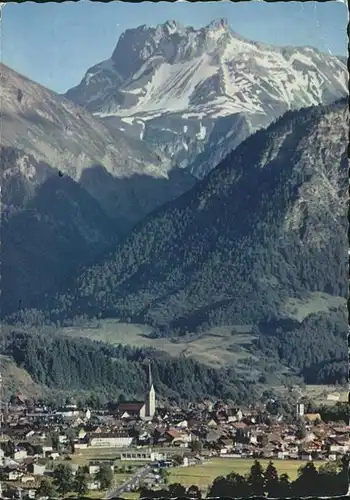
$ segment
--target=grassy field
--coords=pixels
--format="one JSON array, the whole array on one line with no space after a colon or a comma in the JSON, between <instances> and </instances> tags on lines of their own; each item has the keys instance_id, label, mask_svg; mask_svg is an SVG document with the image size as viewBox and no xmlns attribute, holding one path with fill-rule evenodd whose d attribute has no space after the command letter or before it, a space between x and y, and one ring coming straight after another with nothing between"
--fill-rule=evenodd
<instances>
[{"instance_id":1,"label":"grassy field","mask_svg":"<svg viewBox=\"0 0 350 500\"><path fill-rule=\"evenodd\" d=\"M161 338L155 339L151 338L152 328L147 325L123 323L116 319L102 319L90 325L63 328L62 333L72 337L84 337L105 342L113 345L122 344L138 347L150 347L165 351L171 355L176 356L183 354L215 367L228 365L232 366L247 358L254 358L250 352L249 347L256 337L251 332L252 325L229 325L211 328L200 334L191 334L177 339ZM334 297L324 293L316 292L310 294L302 300L291 298L287 299L280 309L281 317L288 317L300 321L312 313L329 311L333 307L346 306L346 300L341 297Z\"/></svg>"},{"instance_id":2,"label":"grassy field","mask_svg":"<svg viewBox=\"0 0 350 500\"><path fill-rule=\"evenodd\" d=\"M99 500L103 499L104 495L104 492L98 491L91 491L87 493L86 493L83 498L99 499ZM66 494L65 498L77 498L77 493L73 492Z\"/></svg>"},{"instance_id":3,"label":"grassy field","mask_svg":"<svg viewBox=\"0 0 350 500\"><path fill-rule=\"evenodd\" d=\"M304 320L309 315L313 313L323 312L327 312L332 308L343 306L346 308L346 301L343 297L333 296L320 292L314 292L302 300L294 298L289 298L280 309L280 313L285 316L296 320L300 322Z\"/></svg>"},{"instance_id":4,"label":"grassy field","mask_svg":"<svg viewBox=\"0 0 350 500\"><path fill-rule=\"evenodd\" d=\"M85 496L92 499L100 499L104 496L101 491L89 491ZM76 494L75 495L76 497Z\"/></svg>"},{"instance_id":5,"label":"grassy field","mask_svg":"<svg viewBox=\"0 0 350 500\"><path fill-rule=\"evenodd\" d=\"M305 392L308 397L317 403L333 405L337 402L347 402L348 398L348 391L344 387L340 387L336 388L334 386L326 385L309 385L305 387Z\"/></svg>"},{"instance_id":6,"label":"grassy field","mask_svg":"<svg viewBox=\"0 0 350 500\"><path fill-rule=\"evenodd\" d=\"M337 402L341 402L346 403L348 399L348 392L346 386L322 385L304 385L306 386L295 388L294 396L305 397L311 400L317 405L327 405L331 406L336 404ZM289 391L288 387L279 385L276 385L271 388L283 397L287 395Z\"/></svg>"},{"instance_id":7,"label":"grassy field","mask_svg":"<svg viewBox=\"0 0 350 500\"><path fill-rule=\"evenodd\" d=\"M197 485L202 491L206 491L208 487L212 484L213 480L220 475L225 476L231 472L235 472L244 475L249 471L254 461L253 459L241 459L219 458L213 458L213 459L201 465L192 466L185 468L181 467L170 470L170 483L177 482L187 487L193 485ZM274 464L280 474L287 473L290 479L294 480L297 476L298 469L307 462L295 460L275 460ZM269 460L259 460L264 469L268 465ZM322 465L321 461L318 466ZM316 461L315 465L318 465Z\"/></svg>"},{"instance_id":8,"label":"grassy field","mask_svg":"<svg viewBox=\"0 0 350 500\"><path fill-rule=\"evenodd\" d=\"M123 492L122 494L122 498L126 500L138 500L140 496L139 492Z\"/></svg>"},{"instance_id":9,"label":"grassy field","mask_svg":"<svg viewBox=\"0 0 350 500\"><path fill-rule=\"evenodd\" d=\"M164 338L154 339L149 337L152 328L144 325L121 323L117 320L108 319L99 321L98 327L67 327L62 330L63 334L73 337L84 337L94 340L103 341L110 344L123 344L138 347L150 347L167 352L173 356L185 355L189 357L193 357L202 362L216 367L235 364L248 357L253 357L247 348L255 338L250 332L250 327L245 325L214 327L201 334L189 335L178 340Z\"/></svg>"},{"instance_id":10,"label":"grassy field","mask_svg":"<svg viewBox=\"0 0 350 500\"><path fill-rule=\"evenodd\" d=\"M0 354L0 364L3 383L2 392L3 390L2 398L6 395L17 393L23 393L30 397L36 396L38 393L45 397L45 390L33 380L26 370L17 366L11 358Z\"/></svg>"},{"instance_id":11,"label":"grassy field","mask_svg":"<svg viewBox=\"0 0 350 500\"><path fill-rule=\"evenodd\" d=\"M189 467L180 467L169 469L170 476L169 483L179 483L186 487L193 485L197 485L205 494L216 477L225 476L232 472L238 473L242 475L248 473L254 461L253 459L213 458L203 464ZM85 451L79 455L72 455L72 462L80 465L86 465L91 460L101 458L114 458L117 454L115 450L101 450L90 451ZM307 463L303 461L293 460L273 460L274 464L280 474L287 473L290 479L294 480L297 476L298 469ZM130 473L115 473L115 485L124 483L130 475ZM115 462L117 466L130 466L135 467L144 465L144 462L127 462L118 460ZM122 496L125 500L135 500L139 498L139 492L124 492ZM91 498L103 498L103 492L90 492L88 496ZM263 468L267 467L269 460L265 459L259 460ZM324 462L314 462L317 467L321 466Z\"/></svg>"}]
</instances>

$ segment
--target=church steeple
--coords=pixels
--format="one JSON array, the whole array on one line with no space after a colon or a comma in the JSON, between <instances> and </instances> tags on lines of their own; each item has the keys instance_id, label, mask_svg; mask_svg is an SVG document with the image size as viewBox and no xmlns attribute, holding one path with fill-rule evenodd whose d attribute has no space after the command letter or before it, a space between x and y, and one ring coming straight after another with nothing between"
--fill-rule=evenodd
<instances>
[{"instance_id":1,"label":"church steeple","mask_svg":"<svg viewBox=\"0 0 350 500\"><path fill-rule=\"evenodd\" d=\"M148 379L149 387L149 391L152 388L153 384L152 372L151 367L151 361L149 358L149 378L148 376L149 380Z\"/></svg>"},{"instance_id":2,"label":"church steeple","mask_svg":"<svg viewBox=\"0 0 350 500\"><path fill-rule=\"evenodd\" d=\"M151 366L151 361L149 358L148 367L148 392L146 400L146 407L145 418L149 420L151 420L153 417L155 413L156 405L156 400L155 391L153 383L152 371Z\"/></svg>"}]
</instances>

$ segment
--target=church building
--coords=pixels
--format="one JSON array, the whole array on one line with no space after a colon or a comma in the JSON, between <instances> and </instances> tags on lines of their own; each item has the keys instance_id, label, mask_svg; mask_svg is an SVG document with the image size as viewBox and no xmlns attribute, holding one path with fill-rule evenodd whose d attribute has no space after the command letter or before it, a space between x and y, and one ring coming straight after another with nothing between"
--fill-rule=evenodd
<instances>
[{"instance_id":1,"label":"church building","mask_svg":"<svg viewBox=\"0 0 350 500\"><path fill-rule=\"evenodd\" d=\"M152 420L154 416L156 408L156 396L153 381L151 367L151 362L149 362L148 377L148 390L144 401L133 401L123 402L118 405L118 409L120 414L122 418L139 418L146 421L148 420Z\"/></svg>"}]
</instances>

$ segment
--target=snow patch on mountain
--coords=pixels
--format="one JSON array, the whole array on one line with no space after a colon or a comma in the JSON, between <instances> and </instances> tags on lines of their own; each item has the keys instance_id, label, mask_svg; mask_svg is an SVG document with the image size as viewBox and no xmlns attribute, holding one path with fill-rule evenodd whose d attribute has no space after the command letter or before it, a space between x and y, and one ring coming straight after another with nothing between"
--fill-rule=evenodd
<instances>
[{"instance_id":1,"label":"snow patch on mountain","mask_svg":"<svg viewBox=\"0 0 350 500\"><path fill-rule=\"evenodd\" d=\"M197 139L200 140L204 140L206 136L206 127L202 126L202 123L200 123L200 126L199 131L196 135Z\"/></svg>"},{"instance_id":2,"label":"snow patch on mountain","mask_svg":"<svg viewBox=\"0 0 350 500\"><path fill-rule=\"evenodd\" d=\"M131 120L127 133L142 139L156 152L166 156L175 164L183 163L185 154L189 166L210 142L211 134L221 120L232 116L233 128L238 114L244 115L245 129L252 131L267 125L288 110L323 103L327 104L347 94L347 66L340 58L309 48L277 47L248 40L233 31L225 19L211 22L208 26L197 30L172 21L153 27L143 26L125 31L121 36L111 58L90 68L80 84L67 92L68 98L85 107L97 116L105 120L113 120L114 126L121 126L114 118ZM196 175L201 176L215 166L211 161L193 171ZM227 145L217 159L222 159L234 142ZM242 132L241 141L246 137Z\"/></svg>"}]
</instances>

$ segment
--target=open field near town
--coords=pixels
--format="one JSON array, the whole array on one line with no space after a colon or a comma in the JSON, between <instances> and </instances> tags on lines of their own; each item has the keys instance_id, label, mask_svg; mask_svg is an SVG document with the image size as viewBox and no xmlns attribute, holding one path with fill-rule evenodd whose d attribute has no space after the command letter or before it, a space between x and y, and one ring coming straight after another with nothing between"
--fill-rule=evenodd
<instances>
[{"instance_id":1,"label":"open field near town","mask_svg":"<svg viewBox=\"0 0 350 500\"><path fill-rule=\"evenodd\" d=\"M164 338L154 339L149 336L152 331L150 326L122 323L117 320L98 320L98 327L68 327L63 329L62 333L74 337L83 337L112 344L123 344L138 347L150 347L164 351L173 356L185 355L189 357L193 357L202 362L216 367L235 364L240 360L252 356L247 348L255 338L250 332L250 327L238 325L234 327L230 326L216 327L200 334L189 335L176 339L168 339Z\"/></svg>"},{"instance_id":2,"label":"open field near town","mask_svg":"<svg viewBox=\"0 0 350 500\"><path fill-rule=\"evenodd\" d=\"M348 392L346 386L322 385L304 385L301 387L294 387L294 394L300 397L306 397L311 400L317 405L328 405L332 406L339 402L347 403L348 397ZM277 385L272 387L276 392L281 394L283 396L287 396L289 389L285 386L279 386Z\"/></svg>"},{"instance_id":3,"label":"open field near town","mask_svg":"<svg viewBox=\"0 0 350 500\"><path fill-rule=\"evenodd\" d=\"M311 399L317 403L333 405L337 402L347 402L348 398L348 391L344 387L340 387L336 388L333 386L325 385L321 386L315 385L308 385L305 389L305 394Z\"/></svg>"},{"instance_id":4,"label":"open field near town","mask_svg":"<svg viewBox=\"0 0 350 500\"><path fill-rule=\"evenodd\" d=\"M122 495L122 499L127 500L138 500L140 496L139 492L123 492Z\"/></svg>"},{"instance_id":5,"label":"open field near town","mask_svg":"<svg viewBox=\"0 0 350 500\"><path fill-rule=\"evenodd\" d=\"M90 491L83 496L85 497L79 497L79 500L92 499L97 499L102 500L105 494L106 493L99 491ZM65 498L72 498L77 499L77 494L73 492L66 494Z\"/></svg>"},{"instance_id":6,"label":"open field near town","mask_svg":"<svg viewBox=\"0 0 350 500\"><path fill-rule=\"evenodd\" d=\"M186 467L180 467L170 470L169 483L177 482L187 487L193 485L197 485L201 490L206 491L216 477L220 476L225 476L231 472L235 472L244 475L249 471L254 461L254 459L214 458L204 464ZM273 462L279 473L287 473L290 479L294 480L297 476L298 469L307 462L296 460L274 460ZM261 459L260 462L264 469L268 466L269 460ZM324 462L315 462L315 466L321 466Z\"/></svg>"},{"instance_id":7,"label":"open field near town","mask_svg":"<svg viewBox=\"0 0 350 500\"><path fill-rule=\"evenodd\" d=\"M189 334L177 339L171 338L151 338L152 326L119 322L118 319L93 320L90 325L63 328L62 333L74 337L83 337L108 343L113 345L120 344L138 347L150 347L164 351L174 356L184 355L213 366L235 365L246 358L254 358L248 349L255 337L251 332L252 325L229 325L211 328L199 334ZM318 312L326 312L332 308L342 305L347 306L343 297L334 297L324 293L315 292L310 294L302 300L290 298L280 306L281 317L287 317L301 322L310 314Z\"/></svg>"}]
</instances>

